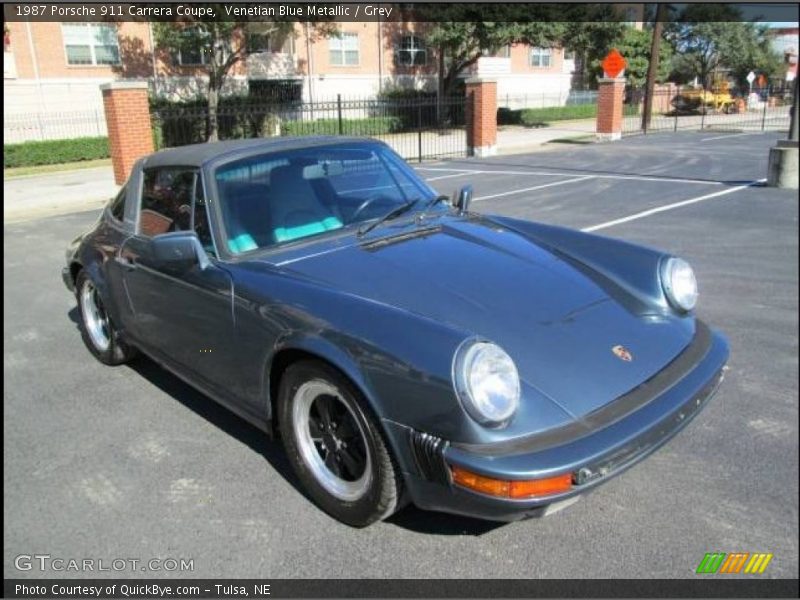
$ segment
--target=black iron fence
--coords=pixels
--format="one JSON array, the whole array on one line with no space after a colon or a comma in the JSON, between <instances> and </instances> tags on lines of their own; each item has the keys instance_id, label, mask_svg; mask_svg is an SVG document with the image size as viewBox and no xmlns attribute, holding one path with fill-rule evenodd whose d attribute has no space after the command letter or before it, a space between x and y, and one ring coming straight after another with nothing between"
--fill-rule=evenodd
<instances>
[{"instance_id":1,"label":"black iron fence","mask_svg":"<svg viewBox=\"0 0 800 600\"><path fill-rule=\"evenodd\" d=\"M675 88L657 90L653 95L653 102L650 122L644 125L642 117L645 94L640 90L627 90L623 121L623 135L643 134L660 131L701 130L748 132L765 131L780 131L788 129L790 121L791 93L784 89L765 88L746 94Z\"/></svg>"},{"instance_id":2,"label":"black iron fence","mask_svg":"<svg viewBox=\"0 0 800 600\"><path fill-rule=\"evenodd\" d=\"M434 96L393 99L348 99L339 95L335 100L316 102L267 102L257 99L224 102L217 108L216 119L217 136L219 140L292 136L335 135L372 137L384 141L403 157L410 160L420 160L451 156L463 156L467 154L465 123L465 99L461 97L438 99ZM155 144L158 149L206 142L213 127L207 104L179 105L158 105L151 109Z\"/></svg>"}]
</instances>

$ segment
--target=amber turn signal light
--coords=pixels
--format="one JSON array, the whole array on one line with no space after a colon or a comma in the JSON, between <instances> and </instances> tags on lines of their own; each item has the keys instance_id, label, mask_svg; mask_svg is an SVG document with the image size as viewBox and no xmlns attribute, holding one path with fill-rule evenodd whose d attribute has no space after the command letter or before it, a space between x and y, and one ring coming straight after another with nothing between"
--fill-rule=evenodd
<instances>
[{"instance_id":1,"label":"amber turn signal light","mask_svg":"<svg viewBox=\"0 0 800 600\"><path fill-rule=\"evenodd\" d=\"M493 496L509 498L520 499L559 494L569 491L572 486L572 477L569 473L549 478L530 480L520 480L510 481L491 478L480 475L455 466L451 466L452 475L454 483L471 490Z\"/></svg>"}]
</instances>

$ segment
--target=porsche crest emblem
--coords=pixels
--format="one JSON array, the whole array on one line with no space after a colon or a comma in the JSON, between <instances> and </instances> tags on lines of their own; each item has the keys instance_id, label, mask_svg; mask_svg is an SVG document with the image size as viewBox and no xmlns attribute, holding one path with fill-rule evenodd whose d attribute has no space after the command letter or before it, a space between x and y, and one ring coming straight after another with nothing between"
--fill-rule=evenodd
<instances>
[{"instance_id":1,"label":"porsche crest emblem","mask_svg":"<svg viewBox=\"0 0 800 600\"><path fill-rule=\"evenodd\" d=\"M633 360L633 356L624 346L620 345L616 345L611 349L614 355L618 357L622 361L629 362Z\"/></svg>"}]
</instances>

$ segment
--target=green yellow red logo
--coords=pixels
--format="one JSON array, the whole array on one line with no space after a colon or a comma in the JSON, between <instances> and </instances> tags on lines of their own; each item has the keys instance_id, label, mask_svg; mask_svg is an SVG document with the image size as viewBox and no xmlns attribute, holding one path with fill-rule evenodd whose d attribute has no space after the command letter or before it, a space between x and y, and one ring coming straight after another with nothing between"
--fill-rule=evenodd
<instances>
[{"instance_id":1,"label":"green yellow red logo","mask_svg":"<svg viewBox=\"0 0 800 600\"><path fill-rule=\"evenodd\" d=\"M771 553L706 553L697 568L696 574L763 574L774 555Z\"/></svg>"}]
</instances>

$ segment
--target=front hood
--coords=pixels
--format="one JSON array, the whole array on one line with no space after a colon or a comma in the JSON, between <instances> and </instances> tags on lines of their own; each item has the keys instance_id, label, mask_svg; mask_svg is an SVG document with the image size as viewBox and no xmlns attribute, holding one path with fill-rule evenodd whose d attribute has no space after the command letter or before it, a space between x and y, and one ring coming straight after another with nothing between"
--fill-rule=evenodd
<instances>
[{"instance_id":1,"label":"front hood","mask_svg":"<svg viewBox=\"0 0 800 600\"><path fill-rule=\"evenodd\" d=\"M410 230L407 225L386 226L380 230L380 237L293 260L282 267L293 274L316 281L342 291L398 307L471 332L501 345L514 358L523 381L545 395L573 417L579 417L626 393L660 370L689 343L692 332L668 317L642 317L629 312L592 279L522 235L489 220L474 218L466 219L445 218L438 224ZM629 362L621 361L611 350L621 343L635 358Z\"/></svg>"}]
</instances>

